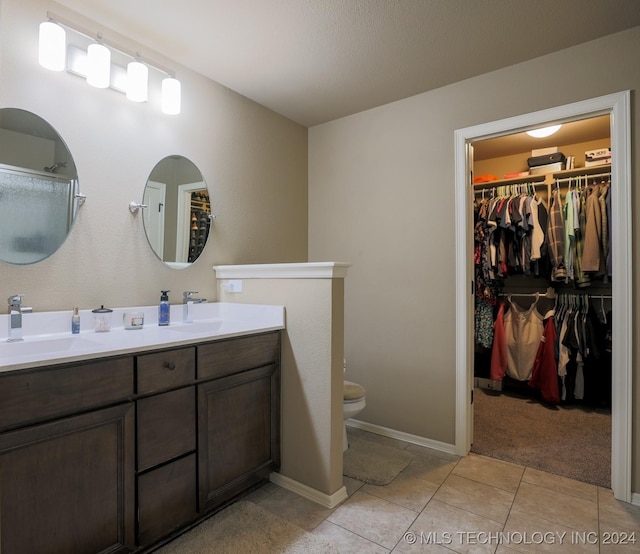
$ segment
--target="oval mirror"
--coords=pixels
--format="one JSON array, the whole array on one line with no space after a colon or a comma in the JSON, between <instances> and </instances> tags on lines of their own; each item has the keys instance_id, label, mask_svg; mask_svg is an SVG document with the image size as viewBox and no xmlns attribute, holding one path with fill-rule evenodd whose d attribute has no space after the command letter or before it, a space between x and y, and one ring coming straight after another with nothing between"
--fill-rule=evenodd
<instances>
[{"instance_id":1,"label":"oval mirror","mask_svg":"<svg viewBox=\"0 0 640 554\"><path fill-rule=\"evenodd\" d=\"M12 264L33 264L50 256L63 244L73 225L77 211L83 197L79 193L76 167L71 154L63 140L51 125L37 115L21 109L1 108L0 113L0 261Z\"/></svg>"},{"instance_id":2,"label":"oval mirror","mask_svg":"<svg viewBox=\"0 0 640 554\"><path fill-rule=\"evenodd\" d=\"M198 167L188 159L179 155L163 158L154 168L150 174L145 187L142 203L147 206L143 211L145 234L152 249L159 259L171 267L181 269L189 266L198 259L206 244L209 234L211 218L210 198L206 183Z\"/></svg>"}]
</instances>

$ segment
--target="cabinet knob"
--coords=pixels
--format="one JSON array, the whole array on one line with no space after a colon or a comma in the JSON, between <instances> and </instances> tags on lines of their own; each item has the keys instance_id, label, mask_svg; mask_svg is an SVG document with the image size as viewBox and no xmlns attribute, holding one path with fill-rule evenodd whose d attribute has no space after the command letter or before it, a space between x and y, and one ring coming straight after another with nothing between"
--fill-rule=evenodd
<instances>
[{"instance_id":1,"label":"cabinet knob","mask_svg":"<svg viewBox=\"0 0 640 554\"><path fill-rule=\"evenodd\" d=\"M164 367L165 367L170 370L174 370L176 366L174 362L165 362Z\"/></svg>"}]
</instances>

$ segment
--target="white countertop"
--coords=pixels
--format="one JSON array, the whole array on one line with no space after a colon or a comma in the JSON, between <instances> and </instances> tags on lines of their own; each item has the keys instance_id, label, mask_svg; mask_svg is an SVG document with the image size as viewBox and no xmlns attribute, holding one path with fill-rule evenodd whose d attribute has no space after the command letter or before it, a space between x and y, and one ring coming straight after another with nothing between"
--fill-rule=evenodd
<instances>
[{"instance_id":1,"label":"white countertop","mask_svg":"<svg viewBox=\"0 0 640 554\"><path fill-rule=\"evenodd\" d=\"M186 345L205 341L260 333L285 328L284 306L275 306L216 302L212 303L195 304L191 307L193 323L183 323L183 304L171 305L171 324L165 327L157 326L157 306L113 308L111 331L105 332L94 332L92 310L81 310L81 333L71 334L71 311L57 312L27 313L23 315L23 342L8 342L8 315L0 316L0 372L52 365L97 358ZM142 329L129 330L123 328L123 313L136 311L144 313L145 324Z\"/></svg>"}]
</instances>

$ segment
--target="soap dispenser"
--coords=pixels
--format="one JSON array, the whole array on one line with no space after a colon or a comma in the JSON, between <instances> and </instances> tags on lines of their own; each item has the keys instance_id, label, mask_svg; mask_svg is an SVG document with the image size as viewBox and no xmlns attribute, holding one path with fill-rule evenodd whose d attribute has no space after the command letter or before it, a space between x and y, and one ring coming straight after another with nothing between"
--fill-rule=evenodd
<instances>
[{"instance_id":1,"label":"soap dispenser","mask_svg":"<svg viewBox=\"0 0 640 554\"><path fill-rule=\"evenodd\" d=\"M170 307L168 295L169 290L161 290L161 296L159 305L158 318L158 326L168 326L170 322Z\"/></svg>"}]
</instances>

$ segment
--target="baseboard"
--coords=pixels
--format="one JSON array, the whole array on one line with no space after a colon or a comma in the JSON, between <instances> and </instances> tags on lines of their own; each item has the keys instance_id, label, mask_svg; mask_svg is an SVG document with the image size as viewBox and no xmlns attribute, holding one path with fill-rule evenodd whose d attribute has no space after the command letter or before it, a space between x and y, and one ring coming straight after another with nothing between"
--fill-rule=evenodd
<instances>
[{"instance_id":1,"label":"baseboard","mask_svg":"<svg viewBox=\"0 0 640 554\"><path fill-rule=\"evenodd\" d=\"M348 426L360 429L384 436L400 440L450 454L456 455L455 445L433 440L373 424L355 419L349 419L344 423Z\"/></svg>"},{"instance_id":2,"label":"baseboard","mask_svg":"<svg viewBox=\"0 0 640 554\"><path fill-rule=\"evenodd\" d=\"M270 473L270 481L279 486L317 503L327 508L332 509L347 499L348 495L344 486L332 495L327 495L308 486L298 482L279 473Z\"/></svg>"},{"instance_id":3,"label":"baseboard","mask_svg":"<svg viewBox=\"0 0 640 554\"><path fill-rule=\"evenodd\" d=\"M633 493L632 491L631 500L631 504L638 506L640 506L640 493Z\"/></svg>"}]
</instances>

